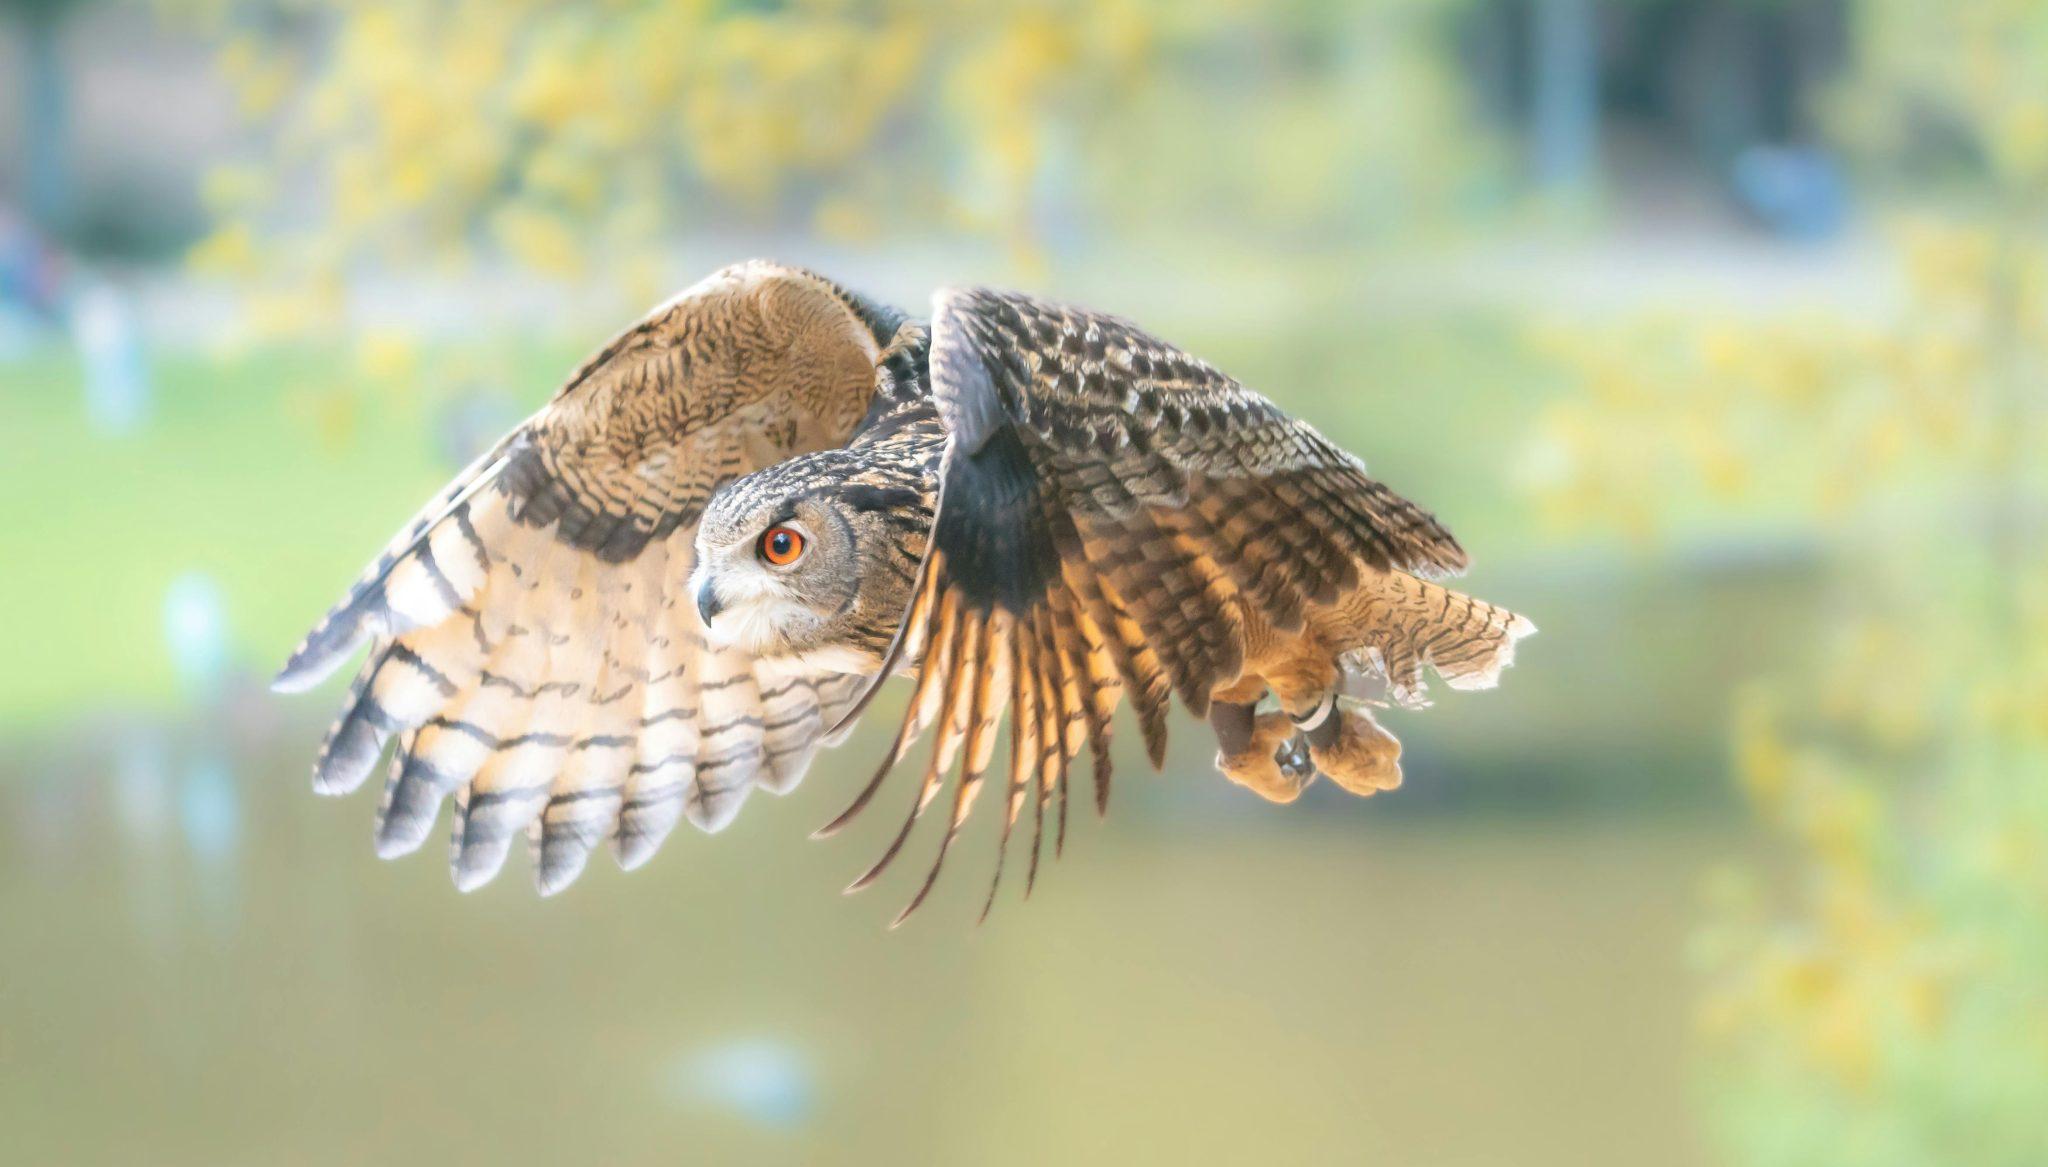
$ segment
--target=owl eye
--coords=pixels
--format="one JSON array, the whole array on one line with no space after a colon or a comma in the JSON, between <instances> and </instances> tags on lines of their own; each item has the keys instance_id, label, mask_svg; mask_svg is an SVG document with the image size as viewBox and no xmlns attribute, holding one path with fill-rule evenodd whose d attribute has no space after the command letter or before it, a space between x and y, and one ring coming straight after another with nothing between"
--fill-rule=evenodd
<instances>
[{"instance_id":1,"label":"owl eye","mask_svg":"<svg viewBox=\"0 0 2048 1167\"><path fill-rule=\"evenodd\" d=\"M786 567L796 562L802 555L805 549L805 538L800 532L790 526L775 526L764 532L759 541L758 552L762 559L773 566Z\"/></svg>"}]
</instances>

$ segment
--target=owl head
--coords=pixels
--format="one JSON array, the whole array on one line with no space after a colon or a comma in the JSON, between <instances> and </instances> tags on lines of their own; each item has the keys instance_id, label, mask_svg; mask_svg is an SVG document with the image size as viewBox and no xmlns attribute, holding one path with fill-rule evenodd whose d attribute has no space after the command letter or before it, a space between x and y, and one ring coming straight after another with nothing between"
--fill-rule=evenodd
<instances>
[{"instance_id":1,"label":"owl head","mask_svg":"<svg viewBox=\"0 0 2048 1167\"><path fill-rule=\"evenodd\" d=\"M807 665L864 673L878 667L905 609L932 520L931 502L914 471L880 467L844 449L802 456L732 482L713 496L697 527L695 568L687 586L712 643L738 646L762 658L801 658Z\"/></svg>"}]
</instances>

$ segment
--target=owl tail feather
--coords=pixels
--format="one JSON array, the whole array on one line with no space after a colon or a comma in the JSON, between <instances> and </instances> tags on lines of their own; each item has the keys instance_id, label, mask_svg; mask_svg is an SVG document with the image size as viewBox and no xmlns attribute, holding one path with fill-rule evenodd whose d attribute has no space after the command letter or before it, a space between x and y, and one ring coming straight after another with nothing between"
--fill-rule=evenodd
<instances>
[{"instance_id":1,"label":"owl tail feather","mask_svg":"<svg viewBox=\"0 0 2048 1167\"><path fill-rule=\"evenodd\" d=\"M1340 616L1345 627L1356 629L1354 645L1342 654L1347 676L1346 692L1378 683L1395 703L1415 706L1425 702L1424 665L1431 667L1451 688L1462 690L1492 688L1513 660L1517 641L1537 631L1535 625L1522 615L1401 572L1386 572L1367 582L1344 600Z\"/></svg>"}]
</instances>

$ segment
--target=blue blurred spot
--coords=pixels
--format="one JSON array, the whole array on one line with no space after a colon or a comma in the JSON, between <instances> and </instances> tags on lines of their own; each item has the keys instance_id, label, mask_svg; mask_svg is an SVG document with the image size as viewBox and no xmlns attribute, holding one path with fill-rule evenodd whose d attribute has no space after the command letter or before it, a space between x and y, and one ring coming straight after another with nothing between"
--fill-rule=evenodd
<instances>
[{"instance_id":1,"label":"blue blurred spot","mask_svg":"<svg viewBox=\"0 0 2048 1167\"><path fill-rule=\"evenodd\" d=\"M216 757L202 757L194 762L187 773L179 794L179 812L180 824L188 845L201 861L216 861L229 855L237 844L241 827L241 798L230 768L224 760Z\"/></svg>"},{"instance_id":2,"label":"blue blurred spot","mask_svg":"<svg viewBox=\"0 0 2048 1167\"><path fill-rule=\"evenodd\" d=\"M1785 238L1803 241L1821 240L1839 232L1847 219L1848 189L1841 170L1827 153L1811 147L1752 146L1737 156L1730 176L1736 200L1771 231Z\"/></svg>"},{"instance_id":3,"label":"blue blurred spot","mask_svg":"<svg viewBox=\"0 0 2048 1167\"><path fill-rule=\"evenodd\" d=\"M205 574L192 571L173 580L165 593L163 614L165 642L181 686L191 696L204 699L217 693L228 665L227 621L224 597L217 584Z\"/></svg>"},{"instance_id":4,"label":"blue blurred spot","mask_svg":"<svg viewBox=\"0 0 2048 1167\"><path fill-rule=\"evenodd\" d=\"M764 1127L791 1128L806 1122L813 1112L816 1092L808 1057L790 1044L770 1038L749 1038L713 1045L682 1055L670 1070L667 1083L677 1099L702 1102L727 1109L742 1117Z\"/></svg>"},{"instance_id":5,"label":"blue blurred spot","mask_svg":"<svg viewBox=\"0 0 2048 1167\"><path fill-rule=\"evenodd\" d=\"M64 265L56 248L23 216L0 203L0 360L16 359L27 354L46 329L60 322L65 290Z\"/></svg>"},{"instance_id":6,"label":"blue blurred spot","mask_svg":"<svg viewBox=\"0 0 2048 1167\"><path fill-rule=\"evenodd\" d=\"M140 335L131 310L119 292L103 284L86 288L77 296L72 313L73 333L83 367L87 414L93 428L104 435L121 436L136 432L148 418L151 395L149 376Z\"/></svg>"}]
</instances>

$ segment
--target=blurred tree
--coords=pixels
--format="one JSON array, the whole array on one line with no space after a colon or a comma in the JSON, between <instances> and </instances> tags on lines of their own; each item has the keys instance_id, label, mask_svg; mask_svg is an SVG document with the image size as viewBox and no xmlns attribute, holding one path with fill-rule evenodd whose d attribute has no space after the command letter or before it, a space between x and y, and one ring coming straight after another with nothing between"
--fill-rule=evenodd
<instances>
[{"instance_id":1,"label":"blurred tree","mask_svg":"<svg viewBox=\"0 0 2048 1167\"><path fill-rule=\"evenodd\" d=\"M1585 388L1551 410L1536 459L1556 518L1655 539L1699 519L1787 525L1808 531L1832 569L1832 597L1809 645L1788 646L1788 660L1737 696L1734 767L1747 802L1789 848L1791 882L1740 866L1716 881L1699 955L1710 981L1702 1008L1727 1141L1738 1162L1779 1165L2035 1164L2048 1157L2048 783L2048 440L2041 401L2048 371L2048 93L2048 9L2020 0L1931 5L1905 0L1867 0L1860 15L1858 81L1836 104L1882 161L1923 176L1929 135L1943 139L1941 178L1971 180L1966 211L1905 229L1899 250L1910 296L1894 318L1711 327L1672 321L1570 347Z\"/></svg>"},{"instance_id":2,"label":"blurred tree","mask_svg":"<svg viewBox=\"0 0 2048 1167\"><path fill-rule=\"evenodd\" d=\"M275 126L275 151L214 176L210 193L223 225L196 255L202 264L280 280L263 313L274 327L335 322L349 271L372 264L458 262L488 254L552 275L621 277L643 298L660 287L658 246L688 226L738 217L858 242L906 228L997 235L1026 263L1075 241L1075 224L1154 231L1199 217L1211 238L1230 238L1234 227L1315 237L1397 234L1441 208L1481 159L1439 39L1442 14L1462 0L1379 0L1366 6L1299 0L1263 7L1238 0L1006 0L970 7L911 0L760 0L567 3L562 0L164 0L234 33L222 60L250 114Z\"/></svg>"},{"instance_id":3,"label":"blurred tree","mask_svg":"<svg viewBox=\"0 0 2048 1167\"><path fill-rule=\"evenodd\" d=\"M1598 106L1598 52L1595 16L1591 0L1534 0L1533 19L1531 150L1538 181L1553 192L1584 194L1597 164Z\"/></svg>"},{"instance_id":4,"label":"blurred tree","mask_svg":"<svg viewBox=\"0 0 2048 1167\"><path fill-rule=\"evenodd\" d=\"M23 68L19 79L23 118L23 201L30 218L46 233L56 234L66 226L65 215L68 199L67 130L67 88L58 35L67 16L91 0L0 0L0 10L21 27Z\"/></svg>"}]
</instances>

